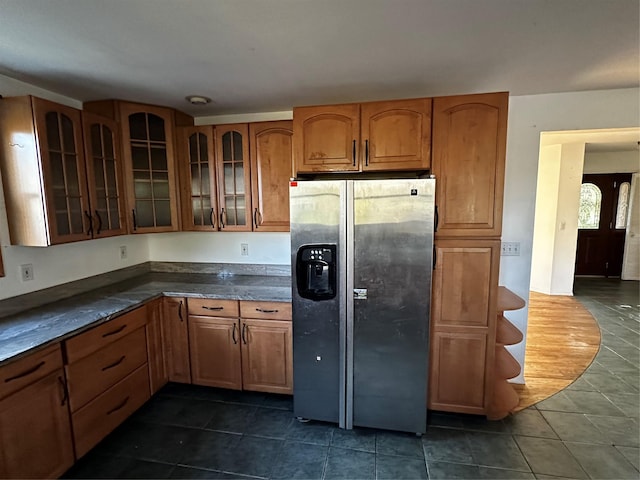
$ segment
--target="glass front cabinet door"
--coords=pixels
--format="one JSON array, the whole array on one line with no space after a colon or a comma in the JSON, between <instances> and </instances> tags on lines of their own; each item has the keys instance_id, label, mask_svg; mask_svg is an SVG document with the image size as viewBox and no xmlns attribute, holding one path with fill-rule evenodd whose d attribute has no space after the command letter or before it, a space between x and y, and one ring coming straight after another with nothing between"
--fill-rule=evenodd
<instances>
[{"instance_id":1,"label":"glass front cabinet door","mask_svg":"<svg viewBox=\"0 0 640 480\"><path fill-rule=\"evenodd\" d=\"M81 114L78 110L33 97L33 109L41 159L49 227L50 244L63 243L91 238L91 222L89 216L89 207L82 136Z\"/></svg>"},{"instance_id":2,"label":"glass front cabinet door","mask_svg":"<svg viewBox=\"0 0 640 480\"><path fill-rule=\"evenodd\" d=\"M182 229L186 231L211 231L218 229L219 221L216 192L214 149L213 126L187 126L178 128L180 173L181 187Z\"/></svg>"},{"instance_id":3,"label":"glass front cabinet door","mask_svg":"<svg viewBox=\"0 0 640 480\"><path fill-rule=\"evenodd\" d=\"M128 210L131 228L131 233L144 233L174 231L178 230L178 222L174 160L173 129L174 120L172 109L127 103L120 103L121 128L123 133L124 155L128 192Z\"/></svg>"},{"instance_id":4,"label":"glass front cabinet door","mask_svg":"<svg viewBox=\"0 0 640 480\"><path fill-rule=\"evenodd\" d=\"M120 147L117 122L108 118L88 112L82 112L83 122L87 180L91 209L87 216L90 220L90 226L94 238L98 238L126 234L126 229L122 163L120 156Z\"/></svg>"},{"instance_id":5,"label":"glass front cabinet door","mask_svg":"<svg viewBox=\"0 0 640 480\"><path fill-rule=\"evenodd\" d=\"M216 135L218 187L219 210L218 214L220 230L227 231L252 231L251 208L251 196L248 128L248 124L233 124L215 126Z\"/></svg>"}]
</instances>

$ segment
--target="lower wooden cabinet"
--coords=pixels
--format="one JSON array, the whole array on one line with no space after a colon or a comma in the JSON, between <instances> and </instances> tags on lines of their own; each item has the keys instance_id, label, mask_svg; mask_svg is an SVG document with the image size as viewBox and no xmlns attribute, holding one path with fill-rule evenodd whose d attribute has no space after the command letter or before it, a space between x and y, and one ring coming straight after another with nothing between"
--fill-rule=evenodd
<instances>
[{"instance_id":1,"label":"lower wooden cabinet","mask_svg":"<svg viewBox=\"0 0 640 480\"><path fill-rule=\"evenodd\" d=\"M151 395L155 394L158 390L168 382L168 377L163 346L162 327L163 303L163 298L152 301L147 307L148 319L146 327L147 351L149 374L150 391Z\"/></svg>"},{"instance_id":2,"label":"lower wooden cabinet","mask_svg":"<svg viewBox=\"0 0 640 480\"><path fill-rule=\"evenodd\" d=\"M162 329L163 349L168 380L173 382L186 383L191 383L191 375L189 359L189 341L187 321L187 306L184 298L176 297L163 297Z\"/></svg>"},{"instance_id":3,"label":"lower wooden cabinet","mask_svg":"<svg viewBox=\"0 0 640 480\"><path fill-rule=\"evenodd\" d=\"M289 394L293 394L292 345L292 321L270 320L241 319L242 339L241 351L242 357L242 385L245 390L262 391L267 392Z\"/></svg>"},{"instance_id":4,"label":"lower wooden cabinet","mask_svg":"<svg viewBox=\"0 0 640 480\"><path fill-rule=\"evenodd\" d=\"M478 414L485 414L491 400L494 368L496 306L500 248L500 240L452 240L436 240L436 265L433 278L429 388L428 407L434 410Z\"/></svg>"},{"instance_id":5,"label":"lower wooden cabinet","mask_svg":"<svg viewBox=\"0 0 640 480\"><path fill-rule=\"evenodd\" d=\"M111 387L72 415L76 455L78 459L82 457L101 440L140 407L150 398L148 370L146 363Z\"/></svg>"},{"instance_id":6,"label":"lower wooden cabinet","mask_svg":"<svg viewBox=\"0 0 640 480\"><path fill-rule=\"evenodd\" d=\"M61 355L60 346L56 345L5 366L0 369L0 378L3 388L0 392L0 473L0 478L57 478L73 465L74 457L68 400ZM19 389L11 392L6 388L19 384Z\"/></svg>"},{"instance_id":7,"label":"lower wooden cabinet","mask_svg":"<svg viewBox=\"0 0 640 480\"><path fill-rule=\"evenodd\" d=\"M236 301L204 300L198 299L192 303L189 299L189 311L198 311L199 315L189 315L189 332L192 379L195 384L234 389L238 389L292 394L292 341L291 304L282 302L240 302L240 313L243 317L238 318L238 306ZM244 318L245 314L259 318Z\"/></svg>"},{"instance_id":8,"label":"lower wooden cabinet","mask_svg":"<svg viewBox=\"0 0 640 480\"><path fill-rule=\"evenodd\" d=\"M189 325L191 344L191 361L192 379L194 384L226 388L238 390L242 389L242 369L240 351L240 331L237 318L232 318L197 316L189 315Z\"/></svg>"}]
</instances>

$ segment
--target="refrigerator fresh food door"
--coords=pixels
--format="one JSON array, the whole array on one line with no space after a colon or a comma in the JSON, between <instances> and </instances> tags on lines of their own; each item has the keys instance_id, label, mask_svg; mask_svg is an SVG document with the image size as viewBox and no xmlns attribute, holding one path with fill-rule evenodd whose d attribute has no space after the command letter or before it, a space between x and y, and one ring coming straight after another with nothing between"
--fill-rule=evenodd
<instances>
[{"instance_id":1,"label":"refrigerator fresh food door","mask_svg":"<svg viewBox=\"0 0 640 480\"><path fill-rule=\"evenodd\" d=\"M344 249L346 234L346 182L342 181L291 182L290 191L291 247L294 380L294 414L302 418L335 422L344 428L345 408L345 323L346 260Z\"/></svg>"},{"instance_id":2,"label":"refrigerator fresh food door","mask_svg":"<svg viewBox=\"0 0 640 480\"><path fill-rule=\"evenodd\" d=\"M347 320L347 352L352 351L352 358L347 358L347 376L352 375L352 392L347 391L347 398L352 397L353 425L421 433L426 432L427 373L433 242L435 179L404 179L400 180L373 180L353 181L353 195L348 215L353 217L353 242L347 241L354 252L347 255L353 264L346 285L354 292L348 303L353 305L353 321Z\"/></svg>"}]
</instances>

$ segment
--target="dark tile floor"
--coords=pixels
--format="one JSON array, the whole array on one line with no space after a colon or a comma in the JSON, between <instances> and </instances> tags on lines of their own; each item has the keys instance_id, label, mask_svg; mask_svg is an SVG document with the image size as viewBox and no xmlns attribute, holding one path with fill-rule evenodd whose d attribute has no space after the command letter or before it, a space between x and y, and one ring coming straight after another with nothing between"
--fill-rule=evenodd
<instances>
[{"instance_id":1,"label":"dark tile floor","mask_svg":"<svg viewBox=\"0 0 640 480\"><path fill-rule=\"evenodd\" d=\"M538 404L501 421L491 422L480 417L430 412L428 433L419 439L414 435L364 429L345 431L321 422L298 423L293 417L291 398L265 394L227 391L203 387L169 384L128 420L75 465L65 476L71 478L219 478L328 479L409 479L467 478L471 479L640 478L639 430L640 330L639 283L615 280L577 279L575 289L576 296L597 318L602 330L602 346L594 362L578 380L565 390Z\"/></svg>"}]
</instances>

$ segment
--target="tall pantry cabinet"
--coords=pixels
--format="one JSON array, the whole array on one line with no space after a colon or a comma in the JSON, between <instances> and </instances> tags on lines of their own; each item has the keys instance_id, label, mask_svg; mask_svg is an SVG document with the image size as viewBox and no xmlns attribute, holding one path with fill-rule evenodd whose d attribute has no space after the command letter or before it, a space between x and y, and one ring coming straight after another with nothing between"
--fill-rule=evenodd
<instances>
[{"instance_id":1,"label":"tall pantry cabinet","mask_svg":"<svg viewBox=\"0 0 640 480\"><path fill-rule=\"evenodd\" d=\"M436 184L437 229L435 235L436 259L434 273L432 300L429 395L429 409L484 414L490 402L494 360L496 318L506 139L508 100L508 92L434 98L433 106L432 158Z\"/></svg>"}]
</instances>

